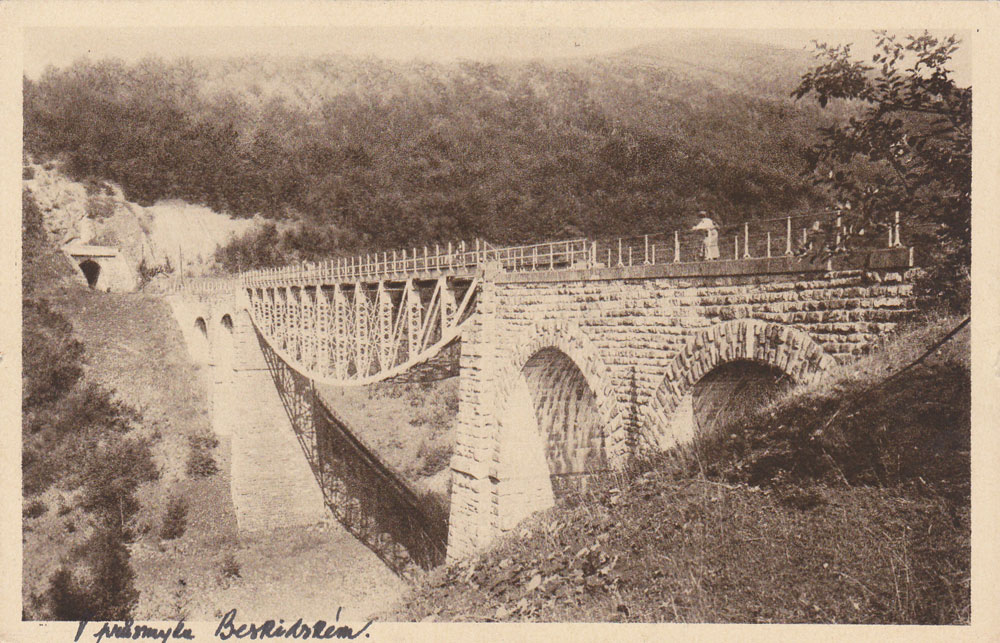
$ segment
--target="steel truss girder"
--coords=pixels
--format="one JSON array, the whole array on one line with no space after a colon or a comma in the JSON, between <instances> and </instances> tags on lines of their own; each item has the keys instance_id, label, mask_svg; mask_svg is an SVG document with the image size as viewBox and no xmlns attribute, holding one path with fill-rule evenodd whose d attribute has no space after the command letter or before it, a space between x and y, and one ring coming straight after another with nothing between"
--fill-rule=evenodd
<instances>
[{"instance_id":1,"label":"steel truss girder","mask_svg":"<svg viewBox=\"0 0 1000 643\"><path fill-rule=\"evenodd\" d=\"M397 379L413 368L430 361L438 362L451 358L451 352L443 350L460 337L463 323L473 311L479 281L440 277L426 280L408 279L402 282L316 284L248 288L249 309L255 324L269 344L295 369L320 382L338 385L363 385L387 379Z\"/></svg>"}]
</instances>

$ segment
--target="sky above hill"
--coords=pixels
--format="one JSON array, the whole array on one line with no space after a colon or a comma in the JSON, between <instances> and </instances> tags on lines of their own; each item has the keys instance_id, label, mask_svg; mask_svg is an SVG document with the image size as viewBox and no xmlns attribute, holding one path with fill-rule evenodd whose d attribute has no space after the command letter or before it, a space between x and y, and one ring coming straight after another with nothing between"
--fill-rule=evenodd
<instances>
[{"instance_id":1,"label":"sky above hill","mask_svg":"<svg viewBox=\"0 0 1000 643\"><path fill-rule=\"evenodd\" d=\"M355 56L436 61L463 59L493 60L591 56L615 52L653 42L715 39L744 40L810 52L812 39L832 43L853 43L857 57L870 59L876 38L871 31L849 30L748 29L678 30L657 28L545 27L490 26L467 27L358 25L339 27L223 27L129 28L51 27L25 29L24 74L37 79L48 65L62 67L85 55L93 59L115 57L130 63L150 55L168 59L178 57L225 57L254 55L311 56L346 54ZM970 83L968 46L961 49L952 64L960 84Z\"/></svg>"}]
</instances>

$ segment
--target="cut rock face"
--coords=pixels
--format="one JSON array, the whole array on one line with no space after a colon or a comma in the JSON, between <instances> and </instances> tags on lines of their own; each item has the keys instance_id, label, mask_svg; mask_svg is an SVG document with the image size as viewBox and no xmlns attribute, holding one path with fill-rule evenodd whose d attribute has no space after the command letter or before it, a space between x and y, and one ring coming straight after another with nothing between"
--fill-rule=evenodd
<instances>
[{"instance_id":1,"label":"cut rock face","mask_svg":"<svg viewBox=\"0 0 1000 643\"><path fill-rule=\"evenodd\" d=\"M23 185L32 195L42 213L46 228L54 242L59 245L89 245L116 248L133 281L138 281L141 264L152 273L175 270L183 263L186 274L194 276L210 273L214 267L214 255L217 248L260 224L255 219L235 219L202 206L190 204L180 200L168 200L146 207L127 201L120 187L108 182L100 182L95 189L64 176L57 163L27 163L23 173Z\"/></svg>"}]
</instances>

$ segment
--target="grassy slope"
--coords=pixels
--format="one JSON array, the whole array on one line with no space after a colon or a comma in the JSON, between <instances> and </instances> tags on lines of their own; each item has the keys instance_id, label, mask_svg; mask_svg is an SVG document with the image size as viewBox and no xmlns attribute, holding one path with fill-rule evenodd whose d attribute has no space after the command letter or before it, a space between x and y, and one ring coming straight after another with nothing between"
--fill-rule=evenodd
<instances>
[{"instance_id":1,"label":"grassy slope","mask_svg":"<svg viewBox=\"0 0 1000 643\"><path fill-rule=\"evenodd\" d=\"M458 378L450 378L436 382L392 384L386 383L360 388L319 387L322 395L335 412L347 420L360 438L418 490L446 494L450 471L448 467L454 443L454 424L458 403Z\"/></svg>"},{"instance_id":2,"label":"grassy slope","mask_svg":"<svg viewBox=\"0 0 1000 643\"><path fill-rule=\"evenodd\" d=\"M223 440L215 451L220 473L207 477L189 477L184 470L189 448L186 436L210 434L211 430L203 370L189 361L178 329L165 302L142 295L96 293L81 287L69 286L51 290L52 300L73 323L75 333L86 347L88 376L114 389L119 397L143 412L142 432L160 436L153 448L163 476L140 490L141 504L132 561L141 595L136 617L163 618L185 615L198 619L210 619L237 605L246 617L272 615L276 610L293 609L297 613L328 617L329 605L343 605L354 618L364 616L401 592L404 585L348 534L335 526L300 530L279 530L265 538L239 543L228 483L228 442ZM42 590L58 558L77 542L79 511L62 516L51 510L34 521L25 541L25 592ZM188 501L187 527L182 537L163 541L159 536L169 496L180 495ZM221 571L230 554L240 568L239 578L227 578ZM48 494L53 507L59 507L58 495Z\"/></svg>"},{"instance_id":3,"label":"grassy slope","mask_svg":"<svg viewBox=\"0 0 1000 643\"><path fill-rule=\"evenodd\" d=\"M789 471L788 463L814 460L807 443L789 437L788 426L766 426L765 440L748 449L732 440L705 440L686 453L662 460L643 476L571 501L532 519L488 553L466 565L438 570L390 615L397 619L579 621L968 623L970 603L969 405L961 390L968 387L969 335L964 331L905 379L910 384L847 407L827 430L833 437L823 447L838 466ZM760 417L781 419L803 427L825 423L829 416L820 400L842 400L908 363L958 320L947 318L930 321L890 342L883 351L839 372L825 385L793 391ZM889 427L882 442L862 441L854 433L883 432L887 411L906 421ZM758 486L745 483L746 470L756 468L757 474ZM910 471L906 465L908 458L926 463L924 470ZM912 456L917 436L931 444ZM881 477L870 476L885 461ZM877 449L875 459L863 449Z\"/></svg>"},{"instance_id":4,"label":"grassy slope","mask_svg":"<svg viewBox=\"0 0 1000 643\"><path fill-rule=\"evenodd\" d=\"M88 375L111 389L143 415L143 430L159 437L153 448L161 473L161 479L144 487L139 494L142 506L138 519L139 539L133 550L133 564L137 573L137 586L141 593L139 614L159 615L183 607L191 595L197 595L210 587L211 577L220 564L216 561L236 544L235 518L229 496L226 443L215 449L215 457L222 470L219 475L189 479L185 471L189 435L212 435L204 373L187 358L183 341L166 304L156 298L130 294L100 293L81 288L66 291L55 301L73 323L75 332L86 348ZM181 538L159 544L158 537L168 497L179 494L188 500L187 529ZM188 584L187 596L174 598L165 596L181 578Z\"/></svg>"}]
</instances>

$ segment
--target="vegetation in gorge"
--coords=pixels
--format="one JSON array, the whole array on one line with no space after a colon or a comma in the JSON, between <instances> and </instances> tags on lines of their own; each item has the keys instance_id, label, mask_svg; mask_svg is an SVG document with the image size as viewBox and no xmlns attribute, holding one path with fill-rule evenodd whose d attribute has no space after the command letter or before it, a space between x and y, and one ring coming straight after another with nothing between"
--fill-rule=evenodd
<instances>
[{"instance_id":1,"label":"vegetation in gorge","mask_svg":"<svg viewBox=\"0 0 1000 643\"><path fill-rule=\"evenodd\" d=\"M808 60L802 53L734 42L732 55L717 55L714 42L694 41L688 48L652 45L601 58L523 62L410 63L342 58L311 60L242 59L216 62L81 62L25 82L25 148L39 158L62 156L74 178L98 177L120 183L127 198L144 203L175 196L239 216L261 213L280 225L255 231L220 252L221 263L234 270L334 255L482 237L497 244L590 235L598 237L688 227L699 209L712 209L719 220L733 222L827 205L826 195L799 176L819 124L830 124L850 111L843 106L828 110L789 98L797 76Z\"/></svg>"},{"instance_id":2,"label":"vegetation in gorge","mask_svg":"<svg viewBox=\"0 0 1000 643\"><path fill-rule=\"evenodd\" d=\"M114 399L110 392L83 376L84 347L74 338L72 324L47 300L54 283L66 277L70 266L49 244L38 209L26 193L22 205L22 250L24 261L22 312L22 370L22 480L26 510L22 528L29 532L53 503L60 517L67 515L68 544L46 589L25 596L24 615L29 618L120 620L130 615L138 598L127 545L134 537L135 517L140 507L135 493L141 484L157 477L158 471L152 460L147 439L137 434L138 412Z\"/></svg>"}]
</instances>

